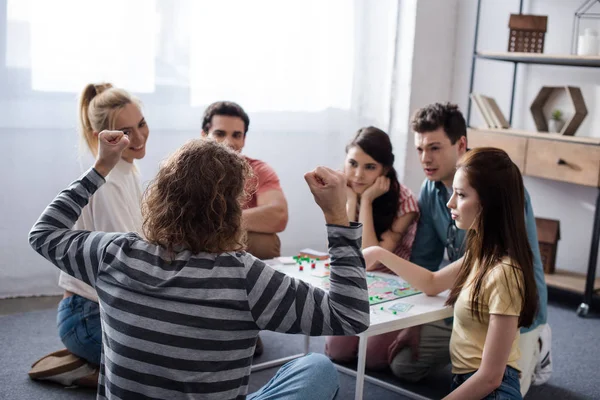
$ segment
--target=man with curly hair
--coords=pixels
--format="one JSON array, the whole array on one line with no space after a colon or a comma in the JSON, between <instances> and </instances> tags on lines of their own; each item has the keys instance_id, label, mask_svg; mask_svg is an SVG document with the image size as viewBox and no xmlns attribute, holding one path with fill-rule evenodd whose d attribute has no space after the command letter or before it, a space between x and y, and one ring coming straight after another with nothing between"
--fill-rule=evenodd
<instances>
[{"instance_id":1,"label":"man with curly hair","mask_svg":"<svg viewBox=\"0 0 600 400\"><path fill-rule=\"evenodd\" d=\"M331 286L328 292L276 270L243 249L242 203L245 183L252 170L243 157L228 147L211 140L195 139L185 144L163 163L144 196L142 208L144 234L76 230L72 229L79 216L131 143L129 137L121 131L102 131L99 135L99 152L95 165L60 193L46 208L30 232L29 243L38 253L66 273L89 284L98 294L103 337L97 398L108 399L144 398L177 400L202 399L226 400L233 399L263 400L272 399L334 399L339 388L338 374L331 361L323 354L309 354L286 363L265 386L248 396L252 359L258 333L263 330L310 335L356 335L369 328L370 318L365 263L361 250L362 224L349 222L346 212L346 180L344 174L320 166L303 176L325 220L331 259Z\"/></svg>"}]
</instances>

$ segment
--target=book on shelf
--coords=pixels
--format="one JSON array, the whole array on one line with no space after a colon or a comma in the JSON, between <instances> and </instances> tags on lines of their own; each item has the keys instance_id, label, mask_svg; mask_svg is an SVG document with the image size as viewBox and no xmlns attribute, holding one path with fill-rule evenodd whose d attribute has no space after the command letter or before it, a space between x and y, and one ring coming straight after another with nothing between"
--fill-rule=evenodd
<instances>
[{"instance_id":1,"label":"book on shelf","mask_svg":"<svg viewBox=\"0 0 600 400\"><path fill-rule=\"evenodd\" d=\"M490 111L491 111L493 117L496 124L496 128L501 128L506 129L510 128L510 125L506 119L494 98L486 96L482 96L486 102Z\"/></svg>"},{"instance_id":2,"label":"book on shelf","mask_svg":"<svg viewBox=\"0 0 600 400\"><path fill-rule=\"evenodd\" d=\"M488 128L499 128L506 129L510 127L510 125L504 116L495 100L491 97L475 93L471 93L471 97L483 121Z\"/></svg>"}]
</instances>

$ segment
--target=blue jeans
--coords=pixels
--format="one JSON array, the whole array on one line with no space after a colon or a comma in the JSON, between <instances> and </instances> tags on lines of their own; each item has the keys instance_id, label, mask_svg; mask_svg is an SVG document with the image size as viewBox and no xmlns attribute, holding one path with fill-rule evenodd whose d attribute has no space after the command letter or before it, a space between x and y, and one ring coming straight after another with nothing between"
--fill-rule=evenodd
<instances>
[{"instance_id":1,"label":"blue jeans","mask_svg":"<svg viewBox=\"0 0 600 400\"><path fill-rule=\"evenodd\" d=\"M325 355L311 353L307 355L289 362L282 366L273 378L264 386L256 392L247 396L247 400L304 400L308 399L321 400L331 400L336 397L339 387L338 373L332 362Z\"/></svg>"},{"instance_id":2,"label":"blue jeans","mask_svg":"<svg viewBox=\"0 0 600 400\"><path fill-rule=\"evenodd\" d=\"M519 371L507 365L501 385L494 391L484 398L486 400L522 400L522 396L520 390ZM452 390L456 389L476 372L458 375L453 375L452 386Z\"/></svg>"},{"instance_id":3,"label":"blue jeans","mask_svg":"<svg viewBox=\"0 0 600 400\"><path fill-rule=\"evenodd\" d=\"M65 298L59 303L57 317L57 325L60 339L69 351L79 357L84 359L92 364L99 365L101 352L102 336L99 308L98 303L77 295L73 295L70 297Z\"/></svg>"}]
</instances>

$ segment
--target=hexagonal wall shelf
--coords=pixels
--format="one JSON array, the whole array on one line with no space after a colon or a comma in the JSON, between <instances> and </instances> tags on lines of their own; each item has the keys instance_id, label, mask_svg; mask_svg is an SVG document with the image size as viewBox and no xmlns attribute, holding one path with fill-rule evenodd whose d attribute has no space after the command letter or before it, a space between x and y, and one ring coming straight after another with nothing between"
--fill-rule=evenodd
<instances>
[{"instance_id":1,"label":"hexagonal wall shelf","mask_svg":"<svg viewBox=\"0 0 600 400\"><path fill-rule=\"evenodd\" d=\"M587 109L580 88L569 86L554 87L544 86L540 90L531 105L530 109L538 132L548 132L548 126L547 119L543 111L545 105L555 91L564 91L573 107L574 111L573 115L565 123L559 134L573 136L587 114Z\"/></svg>"}]
</instances>

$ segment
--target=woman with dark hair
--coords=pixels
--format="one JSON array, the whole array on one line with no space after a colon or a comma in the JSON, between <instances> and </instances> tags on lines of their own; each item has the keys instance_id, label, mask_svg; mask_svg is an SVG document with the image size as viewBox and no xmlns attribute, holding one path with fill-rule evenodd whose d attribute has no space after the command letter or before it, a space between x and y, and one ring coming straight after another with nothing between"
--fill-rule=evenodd
<instances>
[{"instance_id":1,"label":"woman with dark hair","mask_svg":"<svg viewBox=\"0 0 600 400\"><path fill-rule=\"evenodd\" d=\"M492 148L477 148L467 152L459 161L453 183L453 193L447 205L458 228L468 230L465 256L437 272L433 272L402 259L379 246L363 250L368 265L379 261L428 295L436 295L450 288L447 304L454 307L454 319L450 347L453 374L452 391L447 399L522 399L519 378L519 328L531 326L538 309L538 297L533 268L533 256L528 240L524 217L525 203L525 191L520 171L503 150Z\"/></svg>"},{"instance_id":2,"label":"woman with dark hair","mask_svg":"<svg viewBox=\"0 0 600 400\"><path fill-rule=\"evenodd\" d=\"M391 141L386 132L374 127L360 128L346 148L346 157L344 169L348 184L346 209L349 220L363 223L363 249L372 246L380 246L405 259L410 259L412 244L415 237L419 212L417 200L411 190L399 182L394 167L394 157ZM366 366L370 369L383 369L388 367L391 356L390 347L397 337L398 331L372 337L368 340ZM358 337L329 337L326 343L326 354L335 361L347 362L357 357ZM368 271L392 272L380 263L369 266Z\"/></svg>"}]
</instances>

